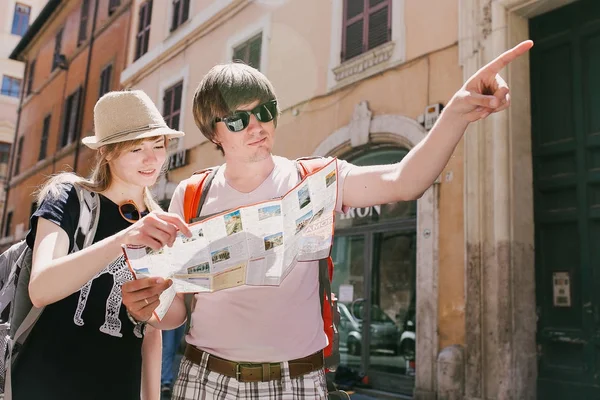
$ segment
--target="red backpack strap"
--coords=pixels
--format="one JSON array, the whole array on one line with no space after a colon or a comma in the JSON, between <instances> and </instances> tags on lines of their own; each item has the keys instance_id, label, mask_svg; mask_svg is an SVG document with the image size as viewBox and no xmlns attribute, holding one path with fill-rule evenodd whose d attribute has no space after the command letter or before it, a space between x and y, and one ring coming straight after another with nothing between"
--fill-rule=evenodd
<instances>
[{"instance_id":1,"label":"red backpack strap","mask_svg":"<svg viewBox=\"0 0 600 400\"><path fill-rule=\"evenodd\" d=\"M324 157L305 157L296 159L297 167L299 171L300 177L302 179L307 175L325 166L329 161L329 159Z\"/></svg>"},{"instance_id":2,"label":"red backpack strap","mask_svg":"<svg viewBox=\"0 0 600 400\"><path fill-rule=\"evenodd\" d=\"M204 188L209 186L218 168L211 168L195 172L188 180L186 185L184 197L184 217L186 222L190 223L192 219L198 215L206 197Z\"/></svg>"}]
</instances>

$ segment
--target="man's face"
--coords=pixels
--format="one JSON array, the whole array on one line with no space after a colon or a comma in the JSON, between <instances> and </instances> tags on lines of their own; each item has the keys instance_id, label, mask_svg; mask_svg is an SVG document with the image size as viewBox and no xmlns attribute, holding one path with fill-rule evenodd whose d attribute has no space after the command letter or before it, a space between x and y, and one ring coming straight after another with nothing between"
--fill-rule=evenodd
<instances>
[{"instance_id":1,"label":"man's face","mask_svg":"<svg viewBox=\"0 0 600 400\"><path fill-rule=\"evenodd\" d=\"M226 160L234 160L240 162L258 162L263 160L270 156L274 142L275 130L275 126L273 121L265 122L258 121L255 115L251 113L248 126L244 129L238 132L231 132L223 121L215 123L216 133L216 140L222 147L224 151ZM248 111L253 109L259 105L259 100L236 108L240 111Z\"/></svg>"}]
</instances>

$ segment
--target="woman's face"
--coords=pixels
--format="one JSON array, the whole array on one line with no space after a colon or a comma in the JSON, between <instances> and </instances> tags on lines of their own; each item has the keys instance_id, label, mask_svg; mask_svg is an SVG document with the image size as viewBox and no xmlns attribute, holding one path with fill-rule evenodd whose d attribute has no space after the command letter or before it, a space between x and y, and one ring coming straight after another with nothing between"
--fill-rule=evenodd
<instances>
[{"instance_id":1,"label":"woman's face","mask_svg":"<svg viewBox=\"0 0 600 400\"><path fill-rule=\"evenodd\" d=\"M113 179L122 181L127 184L145 187L151 186L156 182L166 158L165 140L164 136L150 138L129 149L124 151L115 158L109 161L109 163Z\"/></svg>"}]
</instances>

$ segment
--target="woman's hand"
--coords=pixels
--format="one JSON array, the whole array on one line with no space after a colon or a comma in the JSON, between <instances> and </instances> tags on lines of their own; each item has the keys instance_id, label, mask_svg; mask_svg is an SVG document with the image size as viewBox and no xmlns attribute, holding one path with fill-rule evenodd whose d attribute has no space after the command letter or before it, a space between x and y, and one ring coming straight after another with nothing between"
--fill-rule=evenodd
<instances>
[{"instance_id":1,"label":"woman's hand","mask_svg":"<svg viewBox=\"0 0 600 400\"><path fill-rule=\"evenodd\" d=\"M154 250L158 250L165 245L171 247L177 237L177 233L181 232L190 238L192 235L187 225L179 215L176 214L159 211L157 212L152 212L128 228L119 233L119 239L122 244L129 245L144 246L152 248Z\"/></svg>"},{"instance_id":2,"label":"woman's hand","mask_svg":"<svg viewBox=\"0 0 600 400\"><path fill-rule=\"evenodd\" d=\"M128 281L122 285L122 301L131 316L136 320L142 322L148 321L152 316L154 311L160 303L159 296L172 285L172 281L154 277L155 278L145 278Z\"/></svg>"}]
</instances>

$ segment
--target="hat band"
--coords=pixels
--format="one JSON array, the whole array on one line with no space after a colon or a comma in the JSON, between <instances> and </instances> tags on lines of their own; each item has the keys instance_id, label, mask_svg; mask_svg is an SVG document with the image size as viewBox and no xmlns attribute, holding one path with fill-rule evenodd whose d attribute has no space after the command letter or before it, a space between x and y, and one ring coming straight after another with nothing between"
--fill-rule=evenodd
<instances>
[{"instance_id":1,"label":"hat band","mask_svg":"<svg viewBox=\"0 0 600 400\"><path fill-rule=\"evenodd\" d=\"M118 139L129 134L144 131L151 129L160 128L169 128L164 124L149 124L144 126L138 127L123 131L118 132L114 134L108 136L99 140L100 144L111 140Z\"/></svg>"}]
</instances>

